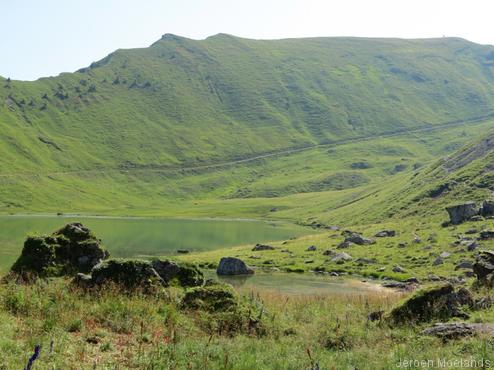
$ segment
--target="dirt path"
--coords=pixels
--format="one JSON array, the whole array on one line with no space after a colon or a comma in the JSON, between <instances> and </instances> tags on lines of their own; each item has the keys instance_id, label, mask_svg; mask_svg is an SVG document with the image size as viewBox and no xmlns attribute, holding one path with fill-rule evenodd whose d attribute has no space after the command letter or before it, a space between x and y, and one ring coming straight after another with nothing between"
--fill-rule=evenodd
<instances>
[{"instance_id":1,"label":"dirt path","mask_svg":"<svg viewBox=\"0 0 494 370\"><path fill-rule=\"evenodd\" d=\"M466 120L449 122L441 124L431 125L424 126L412 129L402 129L392 132L374 135L365 136L339 140L289 149L257 155L242 159L228 161L209 164L193 166L153 168L98 168L82 170L58 171L41 173L33 172L24 172L5 174L0 174L0 178L5 177L30 176L52 176L70 174L86 174L104 172L110 172L110 171L123 173L140 172L154 172L169 173L185 171L192 171L205 170L233 166L269 158L284 156L320 148L337 146L383 138L387 138L441 130L466 124L479 123L494 118L494 113L491 114Z\"/></svg>"}]
</instances>

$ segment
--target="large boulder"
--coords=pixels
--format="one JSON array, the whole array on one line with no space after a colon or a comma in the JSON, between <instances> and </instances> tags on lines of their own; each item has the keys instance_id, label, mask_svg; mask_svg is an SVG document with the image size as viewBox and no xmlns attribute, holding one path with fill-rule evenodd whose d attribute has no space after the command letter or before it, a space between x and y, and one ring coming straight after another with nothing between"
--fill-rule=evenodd
<instances>
[{"instance_id":1,"label":"large boulder","mask_svg":"<svg viewBox=\"0 0 494 370\"><path fill-rule=\"evenodd\" d=\"M354 232L350 232L345 234L345 238L344 242L348 242L353 243L359 245L368 245L373 244L376 242L374 240L363 237L362 235Z\"/></svg>"},{"instance_id":2,"label":"large boulder","mask_svg":"<svg viewBox=\"0 0 494 370\"><path fill-rule=\"evenodd\" d=\"M473 271L477 278L477 283L480 285L492 285L494 278L494 251L485 250L479 252L473 265Z\"/></svg>"},{"instance_id":3,"label":"large boulder","mask_svg":"<svg viewBox=\"0 0 494 370\"><path fill-rule=\"evenodd\" d=\"M447 284L420 291L400 305L392 310L387 317L390 323L397 325L426 322L438 319L448 319L454 317L468 318L468 315L462 311L462 306L473 306L473 299L471 294L466 288L460 288L457 292L451 284Z\"/></svg>"},{"instance_id":4,"label":"large boulder","mask_svg":"<svg viewBox=\"0 0 494 370\"><path fill-rule=\"evenodd\" d=\"M233 257L222 257L217 268L217 275L240 275L253 274L254 270L245 264L245 262L240 259Z\"/></svg>"},{"instance_id":5,"label":"large boulder","mask_svg":"<svg viewBox=\"0 0 494 370\"><path fill-rule=\"evenodd\" d=\"M86 280L86 284L90 287L112 287L114 286L128 290L140 289L147 290L153 288L157 288L164 285L164 281L152 266L151 262L143 260L133 259L111 259L103 262L94 267L92 271L90 280ZM83 280L79 274L78 278L79 282Z\"/></svg>"},{"instance_id":6,"label":"large boulder","mask_svg":"<svg viewBox=\"0 0 494 370\"><path fill-rule=\"evenodd\" d=\"M204 282L204 276L197 266L191 264L179 263L173 261L157 259L157 260L152 261L152 266L157 273L162 278L166 285L177 285L183 287L201 286Z\"/></svg>"},{"instance_id":7,"label":"large boulder","mask_svg":"<svg viewBox=\"0 0 494 370\"><path fill-rule=\"evenodd\" d=\"M494 201L489 200L485 200L482 204L480 212L481 215L485 217L488 216L494 216Z\"/></svg>"},{"instance_id":8,"label":"large boulder","mask_svg":"<svg viewBox=\"0 0 494 370\"><path fill-rule=\"evenodd\" d=\"M480 209L478 205L474 202L463 203L445 208L449 215L451 224L456 225L469 220L480 213Z\"/></svg>"},{"instance_id":9,"label":"large boulder","mask_svg":"<svg viewBox=\"0 0 494 370\"><path fill-rule=\"evenodd\" d=\"M101 247L101 241L87 228L80 223L70 223L48 236L33 236L26 239L21 255L11 268L12 273L26 277L52 277L68 275L74 275L80 272L83 273L89 272L92 268L108 257L109 253Z\"/></svg>"}]
</instances>

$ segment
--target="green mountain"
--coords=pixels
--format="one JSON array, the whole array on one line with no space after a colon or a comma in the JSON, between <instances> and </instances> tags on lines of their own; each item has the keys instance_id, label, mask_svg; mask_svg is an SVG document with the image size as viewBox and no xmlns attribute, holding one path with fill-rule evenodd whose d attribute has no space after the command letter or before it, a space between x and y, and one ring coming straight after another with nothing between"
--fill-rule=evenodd
<instances>
[{"instance_id":1,"label":"green mountain","mask_svg":"<svg viewBox=\"0 0 494 370\"><path fill-rule=\"evenodd\" d=\"M477 45L458 38L415 40L345 38L319 38L266 41L244 39L222 34L198 41L167 34L149 48L117 51L102 60L76 72L30 82L0 80L0 211L73 210L131 209L144 201L163 209L166 200L194 196L213 199L245 197L243 176L230 180L225 190L225 174L184 180L184 171L166 172L172 169L187 168L186 174L195 176L199 172L211 172L216 168L207 166L311 146L400 133L443 125L459 125L492 117L494 104L494 47ZM277 196L295 192L339 190L369 184L368 178L348 175L328 179L318 179L296 184L296 191L290 191L291 184L268 186L247 196ZM251 174L250 181L259 178Z\"/></svg>"}]
</instances>

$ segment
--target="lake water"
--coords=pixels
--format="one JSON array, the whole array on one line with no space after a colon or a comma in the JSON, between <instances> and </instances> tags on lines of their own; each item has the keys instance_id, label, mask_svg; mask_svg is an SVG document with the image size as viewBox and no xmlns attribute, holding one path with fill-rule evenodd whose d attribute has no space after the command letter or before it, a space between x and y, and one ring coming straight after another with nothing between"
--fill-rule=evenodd
<instances>
[{"instance_id":1,"label":"lake water","mask_svg":"<svg viewBox=\"0 0 494 370\"><path fill-rule=\"evenodd\" d=\"M266 291L288 295L350 295L364 295L389 294L393 292L389 289L385 289L376 283L370 282L365 282L355 279L332 277L326 275L307 273L303 274L278 272L272 273L267 273L257 272L253 275L225 277L218 277L218 279L230 284L240 291ZM207 277L216 277L216 273L208 272Z\"/></svg>"},{"instance_id":2,"label":"lake water","mask_svg":"<svg viewBox=\"0 0 494 370\"><path fill-rule=\"evenodd\" d=\"M26 216L0 216L0 274L6 272L20 254L26 236L30 234L42 234L51 233L65 224L72 221L79 221L91 229L102 240L104 245L114 257L127 257L150 256L175 254L178 249L187 249L193 251L203 251L238 245L286 239L314 231L293 224L285 223L240 220L188 219L117 218Z\"/></svg>"}]
</instances>

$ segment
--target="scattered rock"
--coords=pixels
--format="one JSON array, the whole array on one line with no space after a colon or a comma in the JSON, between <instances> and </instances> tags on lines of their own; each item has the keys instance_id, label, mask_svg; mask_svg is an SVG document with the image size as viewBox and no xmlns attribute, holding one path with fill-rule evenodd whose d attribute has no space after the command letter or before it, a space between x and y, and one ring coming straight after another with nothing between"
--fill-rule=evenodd
<instances>
[{"instance_id":1,"label":"scattered rock","mask_svg":"<svg viewBox=\"0 0 494 370\"><path fill-rule=\"evenodd\" d=\"M403 248L407 247L408 244L406 243L399 243L398 246L399 248Z\"/></svg>"},{"instance_id":2,"label":"scattered rock","mask_svg":"<svg viewBox=\"0 0 494 370\"><path fill-rule=\"evenodd\" d=\"M338 277L339 275L340 274L334 271L333 271L328 274L333 277Z\"/></svg>"},{"instance_id":3,"label":"scattered rock","mask_svg":"<svg viewBox=\"0 0 494 370\"><path fill-rule=\"evenodd\" d=\"M89 272L92 268L108 257L109 253L100 246L101 241L94 236L91 231L80 223L70 223L49 236L38 236L28 237L25 242L21 255L11 268L11 272L18 275L26 278L45 277L52 277L68 275L75 275L80 272L85 273Z\"/></svg>"},{"instance_id":4,"label":"scattered rock","mask_svg":"<svg viewBox=\"0 0 494 370\"><path fill-rule=\"evenodd\" d=\"M357 233L351 232L345 236L345 242L350 242L359 245L366 245L375 244L374 240L363 237L362 235Z\"/></svg>"},{"instance_id":5,"label":"scattered rock","mask_svg":"<svg viewBox=\"0 0 494 370\"><path fill-rule=\"evenodd\" d=\"M405 271L401 266L397 265L393 267L392 271L396 273L404 273Z\"/></svg>"},{"instance_id":6,"label":"scattered rock","mask_svg":"<svg viewBox=\"0 0 494 370\"><path fill-rule=\"evenodd\" d=\"M220 261L217 270L217 275L234 275L253 274L254 270L248 266L240 259L233 257L223 257Z\"/></svg>"},{"instance_id":7,"label":"scattered rock","mask_svg":"<svg viewBox=\"0 0 494 370\"><path fill-rule=\"evenodd\" d=\"M465 231L465 234L469 235L476 234L478 233L478 229L472 228L474 229L469 229Z\"/></svg>"},{"instance_id":8,"label":"scattered rock","mask_svg":"<svg viewBox=\"0 0 494 370\"><path fill-rule=\"evenodd\" d=\"M473 305L473 309L476 310L481 310L488 309L493 306L493 301L491 297L489 296L486 296L476 299Z\"/></svg>"},{"instance_id":9,"label":"scattered rock","mask_svg":"<svg viewBox=\"0 0 494 370\"><path fill-rule=\"evenodd\" d=\"M461 269L473 269L473 263L469 261L462 261L455 266L455 271Z\"/></svg>"},{"instance_id":10,"label":"scattered rock","mask_svg":"<svg viewBox=\"0 0 494 370\"><path fill-rule=\"evenodd\" d=\"M383 319L385 311L383 310L378 310L380 311L375 311L370 313L368 316L368 320L371 321L380 321Z\"/></svg>"},{"instance_id":11,"label":"scattered rock","mask_svg":"<svg viewBox=\"0 0 494 370\"><path fill-rule=\"evenodd\" d=\"M305 250L308 251L316 251L317 249L317 247L313 245L311 246L310 246Z\"/></svg>"},{"instance_id":12,"label":"scattered rock","mask_svg":"<svg viewBox=\"0 0 494 370\"><path fill-rule=\"evenodd\" d=\"M414 283L406 282L402 282L390 281L385 283L381 284L382 287L391 289L395 289L403 291L411 291L415 290L418 286L418 284Z\"/></svg>"},{"instance_id":13,"label":"scattered rock","mask_svg":"<svg viewBox=\"0 0 494 370\"><path fill-rule=\"evenodd\" d=\"M190 252L189 250L185 249L178 249L177 252L179 254L189 254Z\"/></svg>"},{"instance_id":14,"label":"scattered rock","mask_svg":"<svg viewBox=\"0 0 494 370\"><path fill-rule=\"evenodd\" d=\"M405 280L406 283L420 284L419 280L415 277L412 277Z\"/></svg>"},{"instance_id":15,"label":"scattered rock","mask_svg":"<svg viewBox=\"0 0 494 370\"><path fill-rule=\"evenodd\" d=\"M422 335L433 336L438 337L442 339L456 339L468 336L473 336L476 332L474 328L471 324L461 323L436 323L433 327L429 327L422 331Z\"/></svg>"},{"instance_id":16,"label":"scattered rock","mask_svg":"<svg viewBox=\"0 0 494 370\"><path fill-rule=\"evenodd\" d=\"M352 259L352 258L349 254L342 252L344 253L339 253L335 254L331 260L331 262L338 263L343 263L347 261L351 261Z\"/></svg>"},{"instance_id":17,"label":"scattered rock","mask_svg":"<svg viewBox=\"0 0 494 370\"><path fill-rule=\"evenodd\" d=\"M477 278L477 283L481 285L492 285L493 280L494 264L494 252L489 250L485 250L479 252L473 265L473 270Z\"/></svg>"},{"instance_id":18,"label":"scattered rock","mask_svg":"<svg viewBox=\"0 0 494 370\"><path fill-rule=\"evenodd\" d=\"M432 264L433 266L437 266L442 264L444 263L444 259L442 257L438 256L433 262Z\"/></svg>"},{"instance_id":19,"label":"scattered rock","mask_svg":"<svg viewBox=\"0 0 494 370\"><path fill-rule=\"evenodd\" d=\"M342 242L336 247L339 249L344 249L348 248L353 245L355 244L346 240Z\"/></svg>"},{"instance_id":20,"label":"scattered rock","mask_svg":"<svg viewBox=\"0 0 494 370\"><path fill-rule=\"evenodd\" d=\"M392 230L383 230L375 234L375 237L380 237L378 238L387 237L392 237L396 236L396 231Z\"/></svg>"},{"instance_id":21,"label":"scattered rock","mask_svg":"<svg viewBox=\"0 0 494 370\"><path fill-rule=\"evenodd\" d=\"M263 244L256 244L252 250L253 251L259 251L272 250L276 249L272 246Z\"/></svg>"},{"instance_id":22,"label":"scattered rock","mask_svg":"<svg viewBox=\"0 0 494 370\"><path fill-rule=\"evenodd\" d=\"M484 230L480 232L479 237L482 240L494 239L494 230Z\"/></svg>"},{"instance_id":23,"label":"scattered rock","mask_svg":"<svg viewBox=\"0 0 494 370\"><path fill-rule=\"evenodd\" d=\"M459 204L445 208L449 215L451 224L456 225L468 220L469 220L474 216L478 215L480 210L478 205L473 202L466 202L468 203Z\"/></svg>"},{"instance_id":24,"label":"scattered rock","mask_svg":"<svg viewBox=\"0 0 494 370\"><path fill-rule=\"evenodd\" d=\"M472 242L467 245L467 249L468 251L472 251L476 250L479 246L479 245L476 241Z\"/></svg>"},{"instance_id":25,"label":"scattered rock","mask_svg":"<svg viewBox=\"0 0 494 370\"><path fill-rule=\"evenodd\" d=\"M412 241L413 243L418 244L422 243L422 239L418 236L414 236L414 239Z\"/></svg>"},{"instance_id":26,"label":"scattered rock","mask_svg":"<svg viewBox=\"0 0 494 370\"><path fill-rule=\"evenodd\" d=\"M325 250L323 253L324 256L332 256L336 254L336 252L332 250L328 249L329 250Z\"/></svg>"},{"instance_id":27,"label":"scattered rock","mask_svg":"<svg viewBox=\"0 0 494 370\"><path fill-rule=\"evenodd\" d=\"M494 201L486 200L482 203L480 214L483 216L493 216L494 214Z\"/></svg>"},{"instance_id":28,"label":"scattered rock","mask_svg":"<svg viewBox=\"0 0 494 370\"><path fill-rule=\"evenodd\" d=\"M451 284L447 284L418 292L402 304L391 311L388 317L389 321L394 324L401 324L426 322L437 319L447 319L454 317L468 318L468 315L461 310L462 306L473 304L472 296L468 290L461 288L457 293Z\"/></svg>"},{"instance_id":29,"label":"scattered rock","mask_svg":"<svg viewBox=\"0 0 494 370\"><path fill-rule=\"evenodd\" d=\"M355 260L356 263L361 264L374 264L378 262L374 259L364 258L359 258Z\"/></svg>"},{"instance_id":30,"label":"scattered rock","mask_svg":"<svg viewBox=\"0 0 494 370\"><path fill-rule=\"evenodd\" d=\"M445 258L447 258L452 255L448 252L444 251L440 253L439 257L440 257L444 259Z\"/></svg>"}]
</instances>

